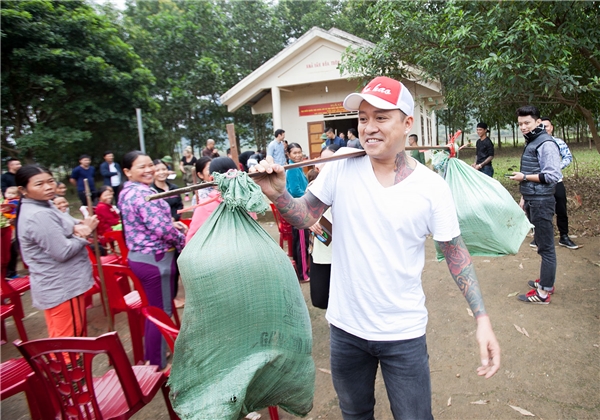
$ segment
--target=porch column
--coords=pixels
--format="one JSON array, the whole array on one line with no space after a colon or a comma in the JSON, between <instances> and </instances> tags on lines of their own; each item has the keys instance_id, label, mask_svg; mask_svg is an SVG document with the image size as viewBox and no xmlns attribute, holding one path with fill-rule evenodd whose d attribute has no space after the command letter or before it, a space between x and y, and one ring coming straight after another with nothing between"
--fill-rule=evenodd
<instances>
[{"instance_id":1,"label":"porch column","mask_svg":"<svg viewBox=\"0 0 600 420\"><path fill-rule=\"evenodd\" d=\"M273 129L276 130L282 128L281 111L281 104L280 89L276 86L271 87L272 105L273 113L272 111L273 125Z\"/></svg>"}]
</instances>

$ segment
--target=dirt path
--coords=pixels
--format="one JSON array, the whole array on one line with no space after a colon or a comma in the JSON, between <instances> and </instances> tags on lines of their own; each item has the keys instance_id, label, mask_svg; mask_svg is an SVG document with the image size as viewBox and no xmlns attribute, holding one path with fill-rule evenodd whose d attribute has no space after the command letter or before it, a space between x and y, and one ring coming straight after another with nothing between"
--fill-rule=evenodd
<instances>
[{"instance_id":1,"label":"dirt path","mask_svg":"<svg viewBox=\"0 0 600 420\"><path fill-rule=\"evenodd\" d=\"M539 270L539 258L525 240L518 255L494 259L475 257L475 264L488 311L502 348L502 367L496 376L486 381L475 374L479 359L475 338L475 323L467 311L467 304L449 275L446 263L436 263L432 240L427 241L426 265L423 280L429 314L429 322L427 330L433 393L432 398L434 416L438 419L518 419L524 417L508 405L520 407L543 419L575 418L586 419L600 418L600 237L583 237L576 240L583 248L576 250L557 247L558 268L555 294L550 305L526 305L507 295L528 290L526 281L536 278ZM329 372L328 326L322 310L310 306L309 284L301 284L308 305L313 327L314 342L313 355L317 369L315 400L307 419L342 419ZM3 419L29 419L23 394L2 401L0 414ZM46 334L42 313L30 308L29 295L25 294L25 303L28 316L24 322L30 338L41 338ZM161 395L133 418L140 420L159 420L168 418ZM379 376L376 383L376 419L392 419L382 380ZM100 335L107 328L99 305L89 311L90 335ZM126 349L131 350L126 316L121 314L116 317L118 330ZM2 362L18 354L10 343L2 346ZM263 220L263 225L275 238L278 234L272 222ZM7 327L10 342L18 337L10 321ZM280 410L281 420L296 418ZM516 330L515 325L526 330L529 337ZM471 404L483 400L487 404ZM261 412L268 420L266 410Z\"/></svg>"}]
</instances>

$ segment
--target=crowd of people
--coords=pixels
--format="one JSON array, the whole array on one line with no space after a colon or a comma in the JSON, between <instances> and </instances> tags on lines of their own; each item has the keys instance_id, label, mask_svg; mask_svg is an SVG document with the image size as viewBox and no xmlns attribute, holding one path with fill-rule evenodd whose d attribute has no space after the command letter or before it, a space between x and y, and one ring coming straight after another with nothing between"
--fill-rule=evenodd
<instances>
[{"instance_id":1,"label":"crowd of people","mask_svg":"<svg viewBox=\"0 0 600 420\"><path fill-rule=\"evenodd\" d=\"M213 180L212 174L240 170L260 173L254 180L293 227L293 257L299 281L310 281L310 300L315 307L326 309L330 325L332 378L344 418L372 418L374 407L374 378L380 365L394 417L431 418L431 389L425 331L428 317L421 282L426 236L431 235L445 257L449 270L475 315L481 364L477 374L490 378L500 367L500 349L482 298L471 257L462 239L449 186L426 166L422 151L405 152L405 142L418 146L418 137L410 132L413 126L414 98L400 81L378 76L359 93L350 94L344 101L345 109L358 112L358 129L350 128L346 136L329 127L323 135L321 158L344 152L341 148L365 148L366 156L318 165L306 175L302 168L284 169L285 164L302 162L306 157L299 143L286 143L284 129L277 129L265 152L244 151L237 165L231 157L220 157L210 139L198 158L186 147L179 167L186 185ZM141 282L150 304L172 315L178 282L177 257L222 201L217 188L210 187L195 191L189 211L193 212L189 226L180 220L185 207L180 195L146 202L148 195L178 189L168 178L174 173L170 156L155 160L140 151L128 152L119 166L110 150L105 152L100 169L104 185L96 190L94 169L89 155L83 155L69 177L83 206L87 206L89 197L96 200L95 215L77 219L71 216L64 183L57 182L50 170L38 165L22 165L16 158L7 161L8 171L2 175L2 277L11 277L10 264L14 245L29 268L33 306L44 311L49 337L84 336L86 321L84 296L94 282L87 248L94 230L106 246L105 232L122 229L128 252L128 265ZM510 173L510 179L519 183L522 198L520 204L535 227L534 242L542 261L539 278L528 282L532 291L517 298L526 303L548 304L555 289L556 268L552 216L559 213L560 246L578 248L569 238L566 199L561 170L573 160L566 144L552 136L553 124L531 105L517 109L517 121L526 141L519 172ZM145 326L145 359L155 366L166 367L166 347L159 331L150 321ZM485 123L479 123L474 168L492 177L494 152ZM11 246L11 226L15 226L15 240Z\"/></svg>"}]
</instances>

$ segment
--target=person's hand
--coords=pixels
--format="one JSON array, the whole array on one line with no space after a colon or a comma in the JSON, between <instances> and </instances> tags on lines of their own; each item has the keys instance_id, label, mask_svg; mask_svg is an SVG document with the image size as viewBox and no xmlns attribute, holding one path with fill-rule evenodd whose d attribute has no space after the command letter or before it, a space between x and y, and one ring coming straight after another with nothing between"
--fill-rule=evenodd
<instances>
[{"instance_id":1,"label":"person's hand","mask_svg":"<svg viewBox=\"0 0 600 420\"><path fill-rule=\"evenodd\" d=\"M272 200L272 201L282 195L286 190L286 182L285 171L281 165L274 163L272 156L267 156L267 158L251 168L249 172L252 173L260 173L264 175L252 177L253 181L257 183L261 188L264 194Z\"/></svg>"},{"instance_id":2,"label":"person's hand","mask_svg":"<svg viewBox=\"0 0 600 420\"><path fill-rule=\"evenodd\" d=\"M183 223L179 221L174 221L173 224L176 229L180 231L184 234L187 234L188 230L188 226Z\"/></svg>"},{"instance_id":3,"label":"person's hand","mask_svg":"<svg viewBox=\"0 0 600 420\"><path fill-rule=\"evenodd\" d=\"M522 196L519 202L519 206L525 211L525 204L524 199Z\"/></svg>"},{"instance_id":4,"label":"person's hand","mask_svg":"<svg viewBox=\"0 0 600 420\"><path fill-rule=\"evenodd\" d=\"M99 223L99 221L96 215L92 216L89 216L85 217L81 223L82 224L89 227L92 231L95 230Z\"/></svg>"},{"instance_id":5,"label":"person's hand","mask_svg":"<svg viewBox=\"0 0 600 420\"><path fill-rule=\"evenodd\" d=\"M316 234L317 235L322 236L323 232L322 227L320 224L321 223L315 223L315 224L309 227L310 231Z\"/></svg>"},{"instance_id":6,"label":"person's hand","mask_svg":"<svg viewBox=\"0 0 600 420\"><path fill-rule=\"evenodd\" d=\"M88 226L82 223L78 224L76 224L73 229L73 233L75 237L76 236L84 239L88 237L92 234L93 230Z\"/></svg>"},{"instance_id":7,"label":"person's hand","mask_svg":"<svg viewBox=\"0 0 600 420\"><path fill-rule=\"evenodd\" d=\"M471 164L472 167L476 169L478 169L477 166L479 166L475 163Z\"/></svg>"},{"instance_id":8,"label":"person's hand","mask_svg":"<svg viewBox=\"0 0 600 420\"><path fill-rule=\"evenodd\" d=\"M481 366L477 368L477 374L480 376L485 376L486 379L491 377L499 370L500 364L500 347L498 342L492 329L491 323L488 316L486 315L477 318L477 328L476 337L479 345L481 362Z\"/></svg>"},{"instance_id":9,"label":"person's hand","mask_svg":"<svg viewBox=\"0 0 600 420\"><path fill-rule=\"evenodd\" d=\"M513 175L508 178L510 179L519 182L520 182L524 181L525 177L525 176L523 173L519 172L513 172Z\"/></svg>"}]
</instances>

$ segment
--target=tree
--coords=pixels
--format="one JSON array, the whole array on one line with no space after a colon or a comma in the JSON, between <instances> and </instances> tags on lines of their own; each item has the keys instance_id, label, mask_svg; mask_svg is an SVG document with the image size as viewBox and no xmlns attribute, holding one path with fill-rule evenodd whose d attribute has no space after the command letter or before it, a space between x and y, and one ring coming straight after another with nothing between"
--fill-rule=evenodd
<instances>
[{"instance_id":1,"label":"tree","mask_svg":"<svg viewBox=\"0 0 600 420\"><path fill-rule=\"evenodd\" d=\"M151 92L161 106L161 111L158 115L164 129L162 141L171 152L174 146L183 137L187 138L193 147L202 145L211 137L218 141L225 139L225 124L228 117L218 98L223 91L224 70L230 65L230 56L235 47L235 40L230 37L226 17L218 3L173 1L166 0L158 2L128 2L125 24L130 42L156 77L156 83Z\"/></svg>"},{"instance_id":2,"label":"tree","mask_svg":"<svg viewBox=\"0 0 600 420\"><path fill-rule=\"evenodd\" d=\"M600 48L600 4L596 2L564 2L542 1L514 2L412 2L380 2L369 8L370 21L377 25L384 35L373 50L363 52L356 57L348 56L344 65L348 68L365 73L382 73L405 76L410 73L425 78L438 78L442 83L448 106L463 107L466 103L477 115L479 107L516 107L529 103L537 104L541 109L574 109L586 122L600 153L600 139L597 128L600 115Z\"/></svg>"},{"instance_id":3,"label":"tree","mask_svg":"<svg viewBox=\"0 0 600 420\"><path fill-rule=\"evenodd\" d=\"M2 148L14 155L25 152L25 159L36 159L43 163L70 164L78 154L84 152L98 156L104 148L120 149L136 143L135 107L157 112L158 107L149 95L149 86L155 81L150 71L144 67L138 55L118 35L118 29L104 17L99 15L82 1L59 1L37 0L33 1L3 1L1 10L2 56L1 71L2 88Z\"/></svg>"}]
</instances>

